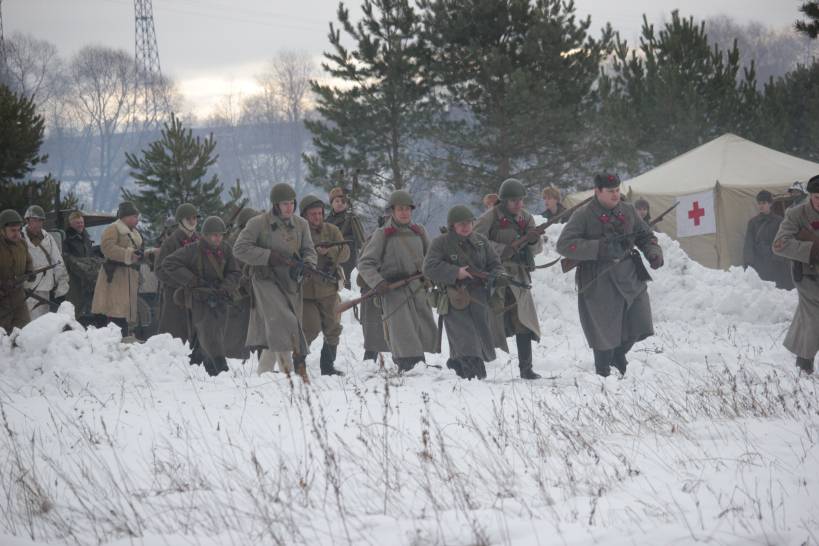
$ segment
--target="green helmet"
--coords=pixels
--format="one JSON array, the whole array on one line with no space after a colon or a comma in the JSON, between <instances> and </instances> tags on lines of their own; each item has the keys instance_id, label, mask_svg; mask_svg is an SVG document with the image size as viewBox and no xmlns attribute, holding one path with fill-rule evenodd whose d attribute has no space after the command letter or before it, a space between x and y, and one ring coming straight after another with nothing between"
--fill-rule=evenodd
<instances>
[{"instance_id":1,"label":"green helmet","mask_svg":"<svg viewBox=\"0 0 819 546\"><path fill-rule=\"evenodd\" d=\"M175 218L177 222L181 222L184 219L197 216L198 212L197 208L191 203L183 203L177 207L175 214Z\"/></svg>"},{"instance_id":2,"label":"green helmet","mask_svg":"<svg viewBox=\"0 0 819 546\"><path fill-rule=\"evenodd\" d=\"M26 211L24 215L26 219L32 218L45 220L46 216L44 211L42 207L38 205L31 205Z\"/></svg>"},{"instance_id":3,"label":"green helmet","mask_svg":"<svg viewBox=\"0 0 819 546\"><path fill-rule=\"evenodd\" d=\"M293 188L289 184L283 183L278 183L272 187L270 195L271 204L276 205L288 201L296 201L296 194Z\"/></svg>"},{"instance_id":4,"label":"green helmet","mask_svg":"<svg viewBox=\"0 0 819 546\"><path fill-rule=\"evenodd\" d=\"M235 221L235 225L240 228L244 228L250 219L254 217L259 214L257 211L251 208L243 208L239 213Z\"/></svg>"},{"instance_id":5,"label":"green helmet","mask_svg":"<svg viewBox=\"0 0 819 546\"><path fill-rule=\"evenodd\" d=\"M393 208L397 206L407 206L415 208L412 197L407 191L403 190L396 190L390 195L389 200L389 207Z\"/></svg>"},{"instance_id":6,"label":"green helmet","mask_svg":"<svg viewBox=\"0 0 819 546\"><path fill-rule=\"evenodd\" d=\"M507 200L522 199L527 196L527 191L524 185L518 180L510 177L501 184L499 192L499 199L503 201Z\"/></svg>"},{"instance_id":7,"label":"green helmet","mask_svg":"<svg viewBox=\"0 0 819 546\"><path fill-rule=\"evenodd\" d=\"M457 223L475 220L475 217L470 208L464 205L456 205L449 210L447 217L447 223L450 227Z\"/></svg>"},{"instance_id":8,"label":"green helmet","mask_svg":"<svg viewBox=\"0 0 819 546\"><path fill-rule=\"evenodd\" d=\"M315 207L319 207L324 208L324 204L319 198L311 194L309 194L302 198L299 206L300 208L300 214L303 216L308 209Z\"/></svg>"},{"instance_id":9,"label":"green helmet","mask_svg":"<svg viewBox=\"0 0 819 546\"><path fill-rule=\"evenodd\" d=\"M15 210L11 209L4 209L0 214L0 228L3 228L9 225L16 224L22 224L23 220L20 216Z\"/></svg>"},{"instance_id":10,"label":"green helmet","mask_svg":"<svg viewBox=\"0 0 819 546\"><path fill-rule=\"evenodd\" d=\"M227 231L226 226L223 220L216 216L208 216L204 221L202 227L202 235L223 234Z\"/></svg>"}]
</instances>

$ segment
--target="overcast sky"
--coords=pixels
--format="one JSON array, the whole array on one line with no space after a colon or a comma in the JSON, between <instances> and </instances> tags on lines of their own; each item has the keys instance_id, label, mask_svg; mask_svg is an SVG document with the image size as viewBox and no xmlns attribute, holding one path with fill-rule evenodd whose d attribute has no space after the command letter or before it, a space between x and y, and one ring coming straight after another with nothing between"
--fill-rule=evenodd
<instances>
[{"instance_id":1,"label":"overcast sky","mask_svg":"<svg viewBox=\"0 0 819 546\"><path fill-rule=\"evenodd\" d=\"M254 76L275 52L282 49L306 50L318 58L326 46L328 22L334 20L338 2L333 0L152 0L162 71L177 81L192 110L204 115L225 93L251 93L255 89ZM87 44L99 44L124 49L132 54L134 47L134 16L132 0L2 0L4 29L7 34L18 31L54 42L65 58ZM616 2L609 0L575 0L579 15L592 15L592 27L597 30L608 21L632 43L639 33L643 12L655 23L664 20L673 9L680 9L682 14L703 18L723 14L742 22L757 21L776 27L791 25L797 17L801 0L635 0ZM358 0L346 3L356 15Z\"/></svg>"}]
</instances>

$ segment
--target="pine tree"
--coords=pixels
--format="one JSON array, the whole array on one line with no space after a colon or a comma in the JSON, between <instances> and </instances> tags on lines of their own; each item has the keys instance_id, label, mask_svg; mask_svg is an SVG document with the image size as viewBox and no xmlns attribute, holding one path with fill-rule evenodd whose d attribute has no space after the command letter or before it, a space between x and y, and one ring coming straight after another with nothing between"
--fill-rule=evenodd
<instances>
[{"instance_id":1,"label":"pine tree","mask_svg":"<svg viewBox=\"0 0 819 546\"><path fill-rule=\"evenodd\" d=\"M607 24L599 40L589 36L590 18L577 20L573 3L560 0L420 0L425 36L431 51L431 76L451 106L437 127L436 139L446 152L438 163L444 177L453 187L472 189L476 194L496 190L503 179L516 176L529 186L570 183L570 172L576 168L582 153L585 116L601 60L609 48L612 32Z\"/></svg>"},{"instance_id":2,"label":"pine tree","mask_svg":"<svg viewBox=\"0 0 819 546\"><path fill-rule=\"evenodd\" d=\"M683 18L674 10L671 19L658 34L644 16L639 48L636 52L618 37L610 70L602 70L599 85L601 108L597 126L597 138L603 148L608 167L635 172L657 165L727 132L751 136L755 129L755 114L759 99L756 89L753 63L740 79L740 55L736 43L726 53L709 43L704 23L696 24L692 18Z\"/></svg>"},{"instance_id":3,"label":"pine tree","mask_svg":"<svg viewBox=\"0 0 819 546\"><path fill-rule=\"evenodd\" d=\"M304 157L308 169L307 180L316 185L327 187L351 181L348 176L357 181L353 199L374 206L392 190L411 186L414 180L422 176L426 161L420 154L418 143L430 113L429 87L421 76L425 50L419 36L419 19L409 0L364 0L361 7L364 18L354 24L350 19L349 10L340 2L337 13L340 30L330 23L329 40L333 50L324 54L323 70L327 76L344 83L331 85L312 80L311 87L317 99L317 109L321 119L305 121L306 126L312 134L316 153ZM349 50L342 42L341 28L354 45Z\"/></svg>"},{"instance_id":4,"label":"pine tree","mask_svg":"<svg viewBox=\"0 0 819 546\"><path fill-rule=\"evenodd\" d=\"M819 34L819 2L815 1L810 1L802 4L799 11L803 13L807 18L804 20L800 20L795 23L795 27L797 31L805 34L815 40Z\"/></svg>"},{"instance_id":5,"label":"pine tree","mask_svg":"<svg viewBox=\"0 0 819 546\"><path fill-rule=\"evenodd\" d=\"M180 204L188 202L198 207L201 216L218 215L222 213L223 206L220 196L223 189L215 173L208 178L208 170L216 161L218 156L213 154L216 144L212 134L203 140L198 137L193 137L191 129L185 129L181 121L172 114L170 122L164 124L159 140L152 142L140 155L126 153L126 160L139 191L133 192L123 190L124 198L133 201L150 223L152 233L157 234L162 231L166 218L171 217Z\"/></svg>"}]
</instances>

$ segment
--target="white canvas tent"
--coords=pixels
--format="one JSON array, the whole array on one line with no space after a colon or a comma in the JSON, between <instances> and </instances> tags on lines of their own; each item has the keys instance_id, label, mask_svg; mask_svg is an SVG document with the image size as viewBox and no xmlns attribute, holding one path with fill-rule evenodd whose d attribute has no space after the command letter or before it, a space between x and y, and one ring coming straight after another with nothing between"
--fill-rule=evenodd
<instances>
[{"instance_id":1,"label":"white canvas tent","mask_svg":"<svg viewBox=\"0 0 819 546\"><path fill-rule=\"evenodd\" d=\"M767 148L732 134L725 134L624 183L622 189L632 202L641 197L649 202L652 215L657 215L677 201L682 201L676 212L668 215L658 228L680 242L681 247L694 259L705 266L726 269L732 265L742 265L742 247L748 220L756 214L755 197L758 192L765 189L775 194L784 192L795 180L804 181L819 173L819 164L808 161ZM681 210L689 207L692 194L713 194L716 233L678 237L677 217L684 221L697 211ZM591 192L581 192L566 198L566 205L570 206L586 197Z\"/></svg>"}]
</instances>

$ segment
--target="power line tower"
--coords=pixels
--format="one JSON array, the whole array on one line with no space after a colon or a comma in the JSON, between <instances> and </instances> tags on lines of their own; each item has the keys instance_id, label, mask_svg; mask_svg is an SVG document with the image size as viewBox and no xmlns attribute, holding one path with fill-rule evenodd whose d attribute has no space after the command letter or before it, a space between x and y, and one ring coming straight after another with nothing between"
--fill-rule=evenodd
<instances>
[{"instance_id":1,"label":"power line tower","mask_svg":"<svg viewBox=\"0 0 819 546\"><path fill-rule=\"evenodd\" d=\"M0 83L3 83L5 80L6 62L6 51L4 39L3 21L2 8L2 0L0 0Z\"/></svg>"},{"instance_id":2,"label":"power line tower","mask_svg":"<svg viewBox=\"0 0 819 546\"><path fill-rule=\"evenodd\" d=\"M140 97L143 102L143 109L146 127L156 125L169 109L168 99L161 73L159 55L154 24L152 5L152 0L134 0L135 20L135 60Z\"/></svg>"}]
</instances>

